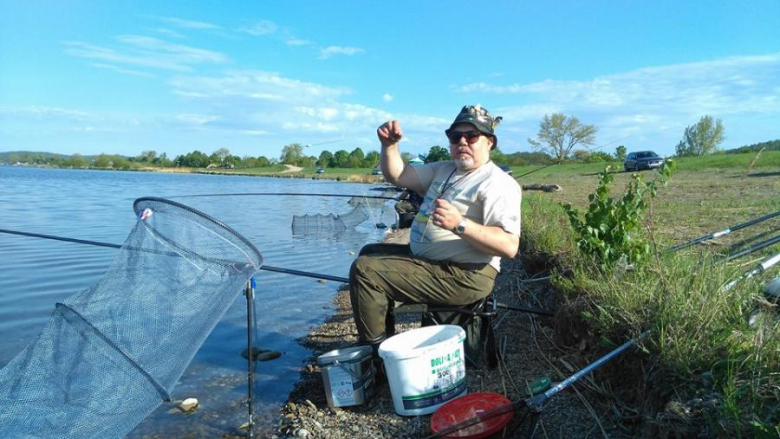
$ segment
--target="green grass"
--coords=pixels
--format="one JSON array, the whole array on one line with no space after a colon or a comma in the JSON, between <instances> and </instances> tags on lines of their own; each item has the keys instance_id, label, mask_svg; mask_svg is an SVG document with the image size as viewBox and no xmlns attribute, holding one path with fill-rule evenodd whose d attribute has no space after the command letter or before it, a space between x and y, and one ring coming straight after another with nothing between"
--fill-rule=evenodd
<instances>
[{"instance_id":1,"label":"green grass","mask_svg":"<svg viewBox=\"0 0 780 439\"><path fill-rule=\"evenodd\" d=\"M554 279L561 295L558 318L566 319L568 328L584 327L596 338L608 339L617 344L648 329L655 331L646 346L654 360L653 367L663 371L672 398L684 403L702 394L714 395L718 403L710 415L712 430L725 437L748 435L752 431L772 431L780 422L777 403L780 394L780 314L770 309L764 309L757 325L748 325L748 317L753 309L763 309L761 288L767 277L741 282L734 290L724 291L722 285L780 250L778 245L728 264L711 264L731 245L756 234L767 232L774 237L780 221L772 221L714 241L715 245L701 246L676 254L668 254L661 251L668 245L721 229L760 215L780 210L780 166L773 165L746 179L743 174L752 157L725 162L721 159L740 159L739 155L708 156L698 164L692 161L673 177L668 188L663 188L653 204L652 215L646 215L642 235L658 245L656 254L649 263L634 270L605 274L594 261L578 253L567 219L558 204L564 201L586 206L588 194L596 188L596 176L583 175L604 168L591 165L562 165L551 167L547 177L565 189L560 193L525 192L523 203L523 253L553 256L561 274ZM619 197L628 179L628 174L617 176L612 197ZM724 172L708 172L729 163ZM652 178L653 172L645 172L642 177Z\"/></svg>"},{"instance_id":2,"label":"green grass","mask_svg":"<svg viewBox=\"0 0 780 439\"><path fill-rule=\"evenodd\" d=\"M684 157L676 159L679 170L686 170L695 171L711 169L732 169L739 168L746 171L751 162L756 158L756 153L729 154L721 153L700 157ZM764 151L760 155L753 166L752 170L757 170L769 168L780 168L780 151Z\"/></svg>"}]
</instances>

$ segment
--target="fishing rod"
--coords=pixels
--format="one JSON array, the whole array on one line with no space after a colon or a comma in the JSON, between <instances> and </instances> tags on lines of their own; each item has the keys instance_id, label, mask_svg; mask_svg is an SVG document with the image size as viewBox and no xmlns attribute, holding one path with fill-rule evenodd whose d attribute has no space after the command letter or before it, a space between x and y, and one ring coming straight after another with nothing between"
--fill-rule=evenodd
<instances>
[{"instance_id":1,"label":"fishing rod","mask_svg":"<svg viewBox=\"0 0 780 439\"><path fill-rule=\"evenodd\" d=\"M256 362L253 359L252 353L253 345L253 331L256 330L256 323L253 305L254 299L254 292L256 284L253 276L246 284L245 292L247 308L247 348L248 352L247 359L247 396L248 418L248 438L254 439L254 419L253 398L254 378Z\"/></svg>"},{"instance_id":2,"label":"fishing rod","mask_svg":"<svg viewBox=\"0 0 780 439\"><path fill-rule=\"evenodd\" d=\"M208 194L186 195L178 195L168 196L164 198L187 198L208 197L231 196L307 196L328 197L351 198L381 199L398 201L396 197L366 195L356 194L352 195L348 194L333 194L311 193L224 193L222 194Z\"/></svg>"},{"instance_id":3,"label":"fishing rod","mask_svg":"<svg viewBox=\"0 0 780 439\"><path fill-rule=\"evenodd\" d=\"M79 244L105 247L119 249L123 246L116 244L96 241L42 234L4 229L0 229L0 233L4 233L8 234L67 242ZM257 269L266 271L327 280L345 283L349 283L349 279L345 277L284 268L266 265L262 265ZM555 315L552 312L544 310L533 308L510 306L499 303L498 307L506 309L540 315L547 316Z\"/></svg>"},{"instance_id":4,"label":"fishing rod","mask_svg":"<svg viewBox=\"0 0 780 439\"><path fill-rule=\"evenodd\" d=\"M530 174L557 164L561 164L563 160L559 159L553 163L545 165L513 178L517 180L520 178ZM630 135L626 137L614 140L588 150L588 151L592 152L602 148L606 146L631 137Z\"/></svg>"},{"instance_id":5,"label":"fishing rod","mask_svg":"<svg viewBox=\"0 0 780 439\"><path fill-rule=\"evenodd\" d=\"M780 242L780 234L773 237L750 246L742 250L732 254L730 254L715 263L724 263L748 254L762 249L770 246Z\"/></svg>"},{"instance_id":6,"label":"fishing rod","mask_svg":"<svg viewBox=\"0 0 780 439\"><path fill-rule=\"evenodd\" d=\"M513 178L517 180L522 177L526 176L530 174L538 171L561 163L560 161L556 161L558 162L551 163L535 169L516 177Z\"/></svg>"},{"instance_id":7,"label":"fishing rod","mask_svg":"<svg viewBox=\"0 0 780 439\"><path fill-rule=\"evenodd\" d=\"M0 233L45 239L88 245L98 246L119 249L123 247L117 244L88 240L42 234L4 229L0 229ZM265 265L258 267L262 270L314 278L349 283L349 278L317 273L282 268Z\"/></svg>"},{"instance_id":8,"label":"fishing rod","mask_svg":"<svg viewBox=\"0 0 780 439\"><path fill-rule=\"evenodd\" d=\"M780 211L776 211L776 212L757 218L748 221L725 229L720 231L701 236L694 239L693 240L676 245L666 250L668 252L673 252L713 239L730 234L732 232L743 229L758 223L762 222L780 215Z\"/></svg>"},{"instance_id":9,"label":"fishing rod","mask_svg":"<svg viewBox=\"0 0 780 439\"><path fill-rule=\"evenodd\" d=\"M529 428L529 437L533 438L535 436L540 416L543 411L544 405L548 400L558 393L564 390L604 364L624 352L649 335L653 330L648 330L606 354L543 393L495 408L495 409L480 413L473 417L453 425L426 437L426 439L439 439L507 413L515 412L525 408L530 409L532 418Z\"/></svg>"},{"instance_id":10,"label":"fishing rod","mask_svg":"<svg viewBox=\"0 0 780 439\"><path fill-rule=\"evenodd\" d=\"M723 289L725 291L729 291L742 280L748 279L765 272L780 261L780 252L760 263L753 269L745 273L736 279L729 283L724 286Z\"/></svg>"}]
</instances>

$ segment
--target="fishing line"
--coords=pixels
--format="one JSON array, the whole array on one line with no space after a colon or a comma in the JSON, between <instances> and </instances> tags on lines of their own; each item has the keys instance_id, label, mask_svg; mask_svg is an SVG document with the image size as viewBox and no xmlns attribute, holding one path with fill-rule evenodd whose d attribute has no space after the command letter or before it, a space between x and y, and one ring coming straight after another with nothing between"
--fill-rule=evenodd
<instances>
[{"instance_id":1,"label":"fishing line","mask_svg":"<svg viewBox=\"0 0 780 439\"><path fill-rule=\"evenodd\" d=\"M121 245L103 242L73 238L50 235L4 229L0 229L0 233L3 233L22 236L53 240L88 245L119 249L123 247ZM257 269L268 271L294 275L335 281L348 283L349 279L345 277L334 276L330 275L276 267L266 265L262 265Z\"/></svg>"},{"instance_id":2,"label":"fishing line","mask_svg":"<svg viewBox=\"0 0 780 439\"><path fill-rule=\"evenodd\" d=\"M513 178L516 180L522 177L526 176L530 174L547 168L558 164L562 164L562 160L559 159L553 163L545 165ZM629 138L633 136L628 136L623 138L617 139L612 141L593 148L587 150L592 152L611 144L612 144Z\"/></svg>"}]
</instances>

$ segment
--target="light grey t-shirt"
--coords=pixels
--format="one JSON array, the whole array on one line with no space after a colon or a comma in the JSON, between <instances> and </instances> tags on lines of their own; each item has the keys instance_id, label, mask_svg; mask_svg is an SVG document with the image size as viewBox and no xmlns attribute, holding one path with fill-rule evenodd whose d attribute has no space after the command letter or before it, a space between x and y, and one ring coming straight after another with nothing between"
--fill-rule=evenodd
<instances>
[{"instance_id":1,"label":"light grey t-shirt","mask_svg":"<svg viewBox=\"0 0 780 439\"><path fill-rule=\"evenodd\" d=\"M450 160L423 165L411 165L419 177L423 186L428 188L419 212L412 225L410 235L410 245L413 255L432 260L449 260L454 262L477 263L490 263L496 270L500 270L500 257L488 255L479 251L469 243L449 230L433 225L429 218L430 212L435 208L434 199L443 198L455 206L463 216L474 222L488 226L499 226L507 232L520 236L521 227L521 188L515 180L493 163L489 162L469 173L459 171Z\"/></svg>"}]
</instances>

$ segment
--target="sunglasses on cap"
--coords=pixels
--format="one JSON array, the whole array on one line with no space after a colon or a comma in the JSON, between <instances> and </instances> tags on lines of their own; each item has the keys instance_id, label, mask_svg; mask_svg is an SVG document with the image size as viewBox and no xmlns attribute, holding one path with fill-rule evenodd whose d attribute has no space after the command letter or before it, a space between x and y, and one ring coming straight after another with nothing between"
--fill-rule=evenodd
<instances>
[{"instance_id":1,"label":"sunglasses on cap","mask_svg":"<svg viewBox=\"0 0 780 439\"><path fill-rule=\"evenodd\" d=\"M447 137L452 144L457 144L463 136L465 137L468 143L471 144L476 143L479 139L479 137L484 134L476 130L462 131L458 131L450 129L446 129L445 133Z\"/></svg>"}]
</instances>

